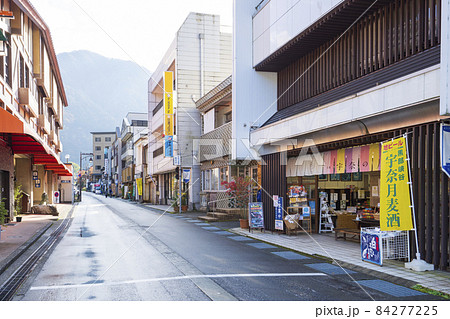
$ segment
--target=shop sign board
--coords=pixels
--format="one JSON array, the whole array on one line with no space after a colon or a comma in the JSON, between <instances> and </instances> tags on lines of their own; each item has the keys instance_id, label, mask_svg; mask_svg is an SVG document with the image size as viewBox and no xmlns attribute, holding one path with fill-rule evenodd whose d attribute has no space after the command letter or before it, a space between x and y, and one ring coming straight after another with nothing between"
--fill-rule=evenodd
<instances>
[{"instance_id":1,"label":"shop sign board","mask_svg":"<svg viewBox=\"0 0 450 319\"><path fill-rule=\"evenodd\" d=\"M33 180L37 180L38 178L38 172L39 171L35 170L32 172L32 176Z\"/></svg>"},{"instance_id":2,"label":"shop sign board","mask_svg":"<svg viewBox=\"0 0 450 319\"><path fill-rule=\"evenodd\" d=\"M189 183L190 179L191 171L190 169L183 169L183 182L185 183Z\"/></svg>"},{"instance_id":3,"label":"shop sign board","mask_svg":"<svg viewBox=\"0 0 450 319\"><path fill-rule=\"evenodd\" d=\"M411 198L409 180L409 160L407 160L406 140L404 136L399 138L382 143L381 165L380 186L380 228L382 231L405 230L413 230Z\"/></svg>"},{"instance_id":4,"label":"shop sign board","mask_svg":"<svg viewBox=\"0 0 450 319\"><path fill-rule=\"evenodd\" d=\"M450 176L450 125L441 124L441 164L442 170L446 173L449 178Z\"/></svg>"},{"instance_id":5,"label":"shop sign board","mask_svg":"<svg viewBox=\"0 0 450 319\"><path fill-rule=\"evenodd\" d=\"M363 261L367 261L378 265L382 265L381 242L381 237L377 234L361 231L361 257Z\"/></svg>"},{"instance_id":6,"label":"shop sign board","mask_svg":"<svg viewBox=\"0 0 450 319\"><path fill-rule=\"evenodd\" d=\"M136 179L137 191L139 196L142 196L143 184L142 178L138 178Z\"/></svg>"},{"instance_id":7,"label":"shop sign board","mask_svg":"<svg viewBox=\"0 0 450 319\"><path fill-rule=\"evenodd\" d=\"M277 195L278 199L277 201L277 205L275 208L275 229L278 230L282 230L284 229L283 214L283 198L278 196Z\"/></svg>"},{"instance_id":8,"label":"shop sign board","mask_svg":"<svg viewBox=\"0 0 450 319\"><path fill-rule=\"evenodd\" d=\"M251 202L253 203L249 203L249 220L250 228L264 228L263 206L264 205L260 202Z\"/></svg>"},{"instance_id":9,"label":"shop sign board","mask_svg":"<svg viewBox=\"0 0 450 319\"><path fill-rule=\"evenodd\" d=\"M173 137L171 136L165 136L165 141L164 145L165 145L164 149L165 153L165 157L173 157Z\"/></svg>"},{"instance_id":10,"label":"shop sign board","mask_svg":"<svg viewBox=\"0 0 450 319\"><path fill-rule=\"evenodd\" d=\"M35 188L40 188L41 186L41 181L42 180L38 179L36 180L35 181Z\"/></svg>"}]
</instances>

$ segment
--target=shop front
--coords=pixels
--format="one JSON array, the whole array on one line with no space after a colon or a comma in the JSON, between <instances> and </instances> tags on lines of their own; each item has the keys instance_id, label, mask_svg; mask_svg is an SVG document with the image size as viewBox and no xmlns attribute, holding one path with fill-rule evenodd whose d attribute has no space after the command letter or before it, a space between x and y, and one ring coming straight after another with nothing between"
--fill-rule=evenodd
<instances>
[{"instance_id":1,"label":"shop front","mask_svg":"<svg viewBox=\"0 0 450 319\"><path fill-rule=\"evenodd\" d=\"M381 143L406 134L409 147L412 188L418 240L419 251L425 260L443 269L447 269L449 264L448 243L449 189L449 178L442 171L440 165L440 122L432 122L380 133L320 144L308 149L294 149L282 152L263 155L262 176L262 199L264 211L265 230L286 232L286 222L283 230L276 228L277 224L274 205L274 197L283 197L283 214L301 214L300 209L291 207L308 207L309 216L311 225L310 233L335 233L341 239L340 229L354 229L353 234L358 234L349 238L359 241L361 228L377 227L389 221L380 219L380 183ZM416 253L416 247L410 246L410 257ZM298 222L308 232L308 222Z\"/></svg>"}]
</instances>

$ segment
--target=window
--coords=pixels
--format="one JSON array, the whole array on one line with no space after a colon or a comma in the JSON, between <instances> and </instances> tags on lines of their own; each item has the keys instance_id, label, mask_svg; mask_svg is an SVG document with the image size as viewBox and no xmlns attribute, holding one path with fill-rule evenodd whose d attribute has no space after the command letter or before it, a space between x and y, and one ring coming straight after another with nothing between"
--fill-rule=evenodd
<instances>
[{"instance_id":1,"label":"window","mask_svg":"<svg viewBox=\"0 0 450 319\"><path fill-rule=\"evenodd\" d=\"M148 121L138 120L132 120L132 124L130 125L135 126L145 127L148 126Z\"/></svg>"},{"instance_id":2,"label":"window","mask_svg":"<svg viewBox=\"0 0 450 319\"><path fill-rule=\"evenodd\" d=\"M111 142L111 137L105 137L105 142Z\"/></svg>"},{"instance_id":3,"label":"window","mask_svg":"<svg viewBox=\"0 0 450 319\"><path fill-rule=\"evenodd\" d=\"M225 123L228 123L232 121L232 112L229 112L225 114Z\"/></svg>"},{"instance_id":4,"label":"window","mask_svg":"<svg viewBox=\"0 0 450 319\"><path fill-rule=\"evenodd\" d=\"M101 138L100 137L96 137L95 140L95 142L101 142Z\"/></svg>"},{"instance_id":5,"label":"window","mask_svg":"<svg viewBox=\"0 0 450 319\"><path fill-rule=\"evenodd\" d=\"M101 166L100 165L96 165L95 168L95 170L101 170Z\"/></svg>"},{"instance_id":6,"label":"window","mask_svg":"<svg viewBox=\"0 0 450 319\"><path fill-rule=\"evenodd\" d=\"M224 168L220 168L220 178L219 189L222 190L226 190L226 189L225 185L222 185L222 182L227 182L228 180L228 167L222 167Z\"/></svg>"},{"instance_id":7,"label":"window","mask_svg":"<svg viewBox=\"0 0 450 319\"><path fill-rule=\"evenodd\" d=\"M101 147L100 146L96 146L95 149L95 151L101 151Z\"/></svg>"},{"instance_id":8,"label":"window","mask_svg":"<svg viewBox=\"0 0 450 319\"><path fill-rule=\"evenodd\" d=\"M103 159L102 158L102 155L96 155L96 159L99 160Z\"/></svg>"}]
</instances>

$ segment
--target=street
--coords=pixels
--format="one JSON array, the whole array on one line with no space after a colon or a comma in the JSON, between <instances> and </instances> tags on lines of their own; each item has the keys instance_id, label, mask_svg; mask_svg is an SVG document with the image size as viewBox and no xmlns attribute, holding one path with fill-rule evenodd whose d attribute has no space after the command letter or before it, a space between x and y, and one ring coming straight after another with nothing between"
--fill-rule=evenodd
<instances>
[{"instance_id":1,"label":"street","mask_svg":"<svg viewBox=\"0 0 450 319\"><path fill-rule=\"evenodd\" d=\"M90 193L83 193L83 202L76 206L70 228L48 258L39 273L35 274L23 285L15 300L33 301L74 300L123 300L176 301L239 300L255 301L270 300L281 301L344 300L437 300L431 295L396 297L363 287L354 281L369 280L374 277L351 271L347 274L340 269L331 274L319 270L325 264L323 260L308 257L274 246L228 232L207 223L177 215L160 213L137 204L113 198L108 198Z\"/></svg>"}]
</instances>

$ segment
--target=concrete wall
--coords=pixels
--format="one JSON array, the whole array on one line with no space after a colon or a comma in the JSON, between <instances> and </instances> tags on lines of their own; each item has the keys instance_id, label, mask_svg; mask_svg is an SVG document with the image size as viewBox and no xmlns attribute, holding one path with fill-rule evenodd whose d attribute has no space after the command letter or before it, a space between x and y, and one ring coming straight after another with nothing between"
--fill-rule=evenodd
<instances>
[{"instance_id":1,"label":"concrete wall","mask_svg":"<svg viewBox=\"0 0 450 319\"><path fill-rule=\"evenodd\" d=\"M233 70L232 103L233 107L232 120L233 125L232 132L233 143L232 160L241 159L245 159L254 155L249 150L250 127L254 126L258 127L270 118L277 110L277 73L257 72L253 69L252 22L252 16L255 12L255 8L261 0L243 1L235 0L233 11L234 20L233 27Z\"/></svg>"},{"instance_id":2,"label":"concrete wall","mask_svg":"<svg viewBox=\"0 0 450 319\"><path fill-rule=\"evenodd\" d=\"M33 202L34 193L33 190L34 186L34 182L32 179L32 164L31 159L27 158L15 158L15 167L16 181L16 185L21 185L21 189L30 196L29 199L30 209Z\"/></svg>"}]
</instances>

